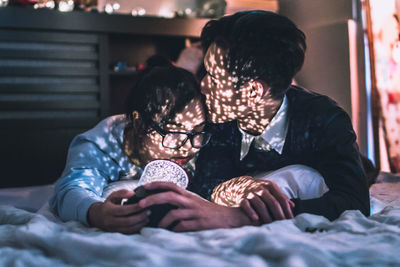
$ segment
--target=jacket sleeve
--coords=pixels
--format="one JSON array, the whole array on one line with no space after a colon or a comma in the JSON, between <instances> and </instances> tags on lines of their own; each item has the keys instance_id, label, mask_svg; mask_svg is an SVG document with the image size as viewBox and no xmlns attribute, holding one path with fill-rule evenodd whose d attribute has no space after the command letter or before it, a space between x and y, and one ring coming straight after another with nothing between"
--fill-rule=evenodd
<instances>
[{"instance_id":1,"label":"jacket sleeve","mask_svg":"<svg viewBox=\"0 0 400 267\"><path fill-rule=\"evenodd\" d=\"M342 110L337 112L327 120L320 124L323 128L318 131L318 136L315 136L313 161L314 161L313 167L322 175L329 190L322 197L308 200L293 199L295 205L294 214L309 213L321 215L331 220L337 219L344 210L360 210L364 215L368 216L370 212L369 195L369 191L365 173L361 163L359 151L356 142L356 136L353 130L350 119L346 113Z\"/></svg>"},{"instance_id":2,"label":"jacket sleeve","mask_svg":"<svg viewBox=\"0 0 400 267\"><path fill-rule=\"evenodd\" d=\"M103 151L94 143L78 135L72 142L69 149L67 161L65 169L61 177L56 184L54 193L49 202L52 211L63 221L76 220L88 226L87 213L90 206L96 202L104 202L102 195L103 189L107 184L113 172L118 173L119 168L112 158Z\"/></svg>"}]
</instances>

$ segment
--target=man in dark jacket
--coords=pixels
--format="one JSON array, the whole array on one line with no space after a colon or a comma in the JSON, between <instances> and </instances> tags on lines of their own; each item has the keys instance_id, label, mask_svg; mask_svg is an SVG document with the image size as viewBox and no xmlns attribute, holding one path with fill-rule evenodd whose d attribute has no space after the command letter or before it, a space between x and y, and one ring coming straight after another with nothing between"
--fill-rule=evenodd
<instances>
[{"instance_id":1,"label":"man in dark jacket","mask_svg":"<svg viewBox=\"0 0 400 267\"><path fill-rule=\"evenodd\" d=\"M365 173L362 166L351 121L345 111L329 98L292 85L292 79L302 66L306 47L304 34L287 18L271 12L263 11L246 11L208 22L202 31L201 40L205 52L204 65L207 72L201 83L202 92L205 96L211 124L209 128L213 135L209 144L201 150L196 163L196 172L189 185L188 189L208 199L215 197L225 198L226 202L239 206L254 222L249 222L244 219L230 220L242 216L238 211L219 210L230 226L213 221L213 215L207 212L214 209L210 204L201 204L191 196L178 189L173 189L179 196L170 195L162 201L172 202L182 209L166 216L164 224L177 220L181 221L177 230L195 230L222 227L231 227L253 223L266 223L281 219L287 219L304 212L322 215L331 220L336 218L345 210L359 210L367 216L369 212L369 194ZM272 171L288 166L301 164L316 170L322 177L329 190L322 195L308 200L295 198L289 199L274 182L255 179L248 174ZM151 200L153 204L162 202Z\"/></svg>"},{"instance_id":2,"label":"man in dark jacket","mask_svg":"<svg viewBox=\"0 0 400 267\"><path fill-rule=\"evenodd\" d=\"M311 167L320 173L329 189L322 197L306 200L292 199L293 204L280 198L278 193L271 192L260 180L259 193L243 206L251 207L262 213L263 208L268 213L266 217L283 219L274 209L290 214L289 206L294 215L304 212L322 215L330 219L336 219L344 210L357 209L369 215L369 194L364 171L360 160L354 132L348 115L331 100L327 97L290 85L295 74L302 67L306 47L304 34L288 19L273 13L262 11L251 11L239 13L209 22L202 31L203 47L206 51L204 62L207 73L202 82L202 91L205 96L211 122L216 123L211 126L213 137L211 144L201 151L196 167L197 173L190 187L208 199L215 186L231 178L259 171L270 171L294 164L301 164ZM252 140L247 154L242 155L246 136ZM272 133L270 128L276 124L284 124ZM277 140L279 144L278 149L272 147ZM285 109L284 117L278 109Z\"/></svg>"}]
</instances>

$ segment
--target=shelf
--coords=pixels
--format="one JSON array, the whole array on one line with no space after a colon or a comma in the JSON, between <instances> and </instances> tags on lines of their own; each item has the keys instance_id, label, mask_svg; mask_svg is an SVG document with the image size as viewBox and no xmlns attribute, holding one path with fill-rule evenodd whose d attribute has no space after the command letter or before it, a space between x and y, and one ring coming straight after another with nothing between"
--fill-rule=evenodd
<instances>
[{"instance_id":1,"label":"shelf","mask_svg":"<svg viewBox=\"0 0 400 267\"><path fill-rule=\"evenodd\" d=\"M23 7L9 6L0 8L0 28L7 29L29 29L74 31L83 32L112 33L120 33L142 35L147 35L170 36L198 38L204 25L207 23L208 19L198 18L175 18L171 19L156 17L134 17L130 15L97 13L78 11L67 12L63 13L56 10L44 9L34 9L31 7Z\"/></svg>"},{"instance_id":2,"label":"shelf","mask_svg":"<svg viewBox=\"0 0 400 267\"><path fill-rule=\"evenodd\" d=\"M68 146L74 136L89 129L106 116L123 113L125 100L134 86L138 72L128 68L126 71L114 71L113 66L120 61L125 62L128 67L139 66L145 62L148 57L158 53L174 60L185 46L186 38L198 39L202 29L209 19L181 18L135 17L117 14L113 15L76 11L64 13L54 10L9 6L0 8L0 112L3 116L0 121L6 130L0 132L0 143L2 154L0 161L4 163L1 169L1 173L13 178L6 181L0 181L0 187L20 185L27 186L52 183L60 174L65 164ZM29 162L28 166L16 173L15 169L20 169L21 162Z\"/></svg>"},{"instance_id":3,"label":"shelf","mask_svg":"<svg viewBox=\"0 0 400 267\"><path fill-rule=\"evenodd\" d=\"M136 75L137 73L137 71L116 71L110 70L109 73L110 76L117 76L130 77L128 76L132 77Z\"/></svg>"}]
</instances>

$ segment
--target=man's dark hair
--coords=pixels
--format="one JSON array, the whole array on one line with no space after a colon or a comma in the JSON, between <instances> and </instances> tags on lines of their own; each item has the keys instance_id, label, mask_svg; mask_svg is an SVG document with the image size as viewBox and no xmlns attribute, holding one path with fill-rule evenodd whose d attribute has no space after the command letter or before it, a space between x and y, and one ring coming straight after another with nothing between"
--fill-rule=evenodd
<instances>
[{"instance_id":1,"label":"man's dark hair","mask_svg":"<svg viewBox=\"0 0 400 267\"><path fill-rule=\"evenodd\" d=\"M239 82L245 82L249 79L259 79L267 83L271 88L272 97L281 98L289 87L293 78L303 65L306 46L304 33L296 27L294 23L287 18L272 12L256 10L239 12L232 15L223 17L217 20L209 21L202 30L201 37L203 48L207 51L208 47L214 42L220 47L228 52L228 57L230 62L228 70L231 74L234 70L239 78Z\"/></svg>"}]
</instances>

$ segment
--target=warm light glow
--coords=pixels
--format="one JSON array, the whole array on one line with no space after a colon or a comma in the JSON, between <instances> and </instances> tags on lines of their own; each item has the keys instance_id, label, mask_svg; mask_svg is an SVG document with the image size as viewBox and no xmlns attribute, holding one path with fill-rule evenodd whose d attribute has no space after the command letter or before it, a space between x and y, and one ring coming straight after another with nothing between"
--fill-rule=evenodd
<instances>
[{"instance_id":1,"label":"warm light glow","mask_svg":"<svg viewBox=\"0 0 400 267\"><path fill-rule=\"evenodd\" d=\"M267 181L257 180L257 184L255 179L249 176L242 176L227 181L215 187L211 196L211 201L217 204L227 206L234 207L238 207L242 201L246 198L251 199L255 197L255 195L261 196L263 191L259 184L261 183L266 185L271 182Z\"/></svg>"}]
</instances>

